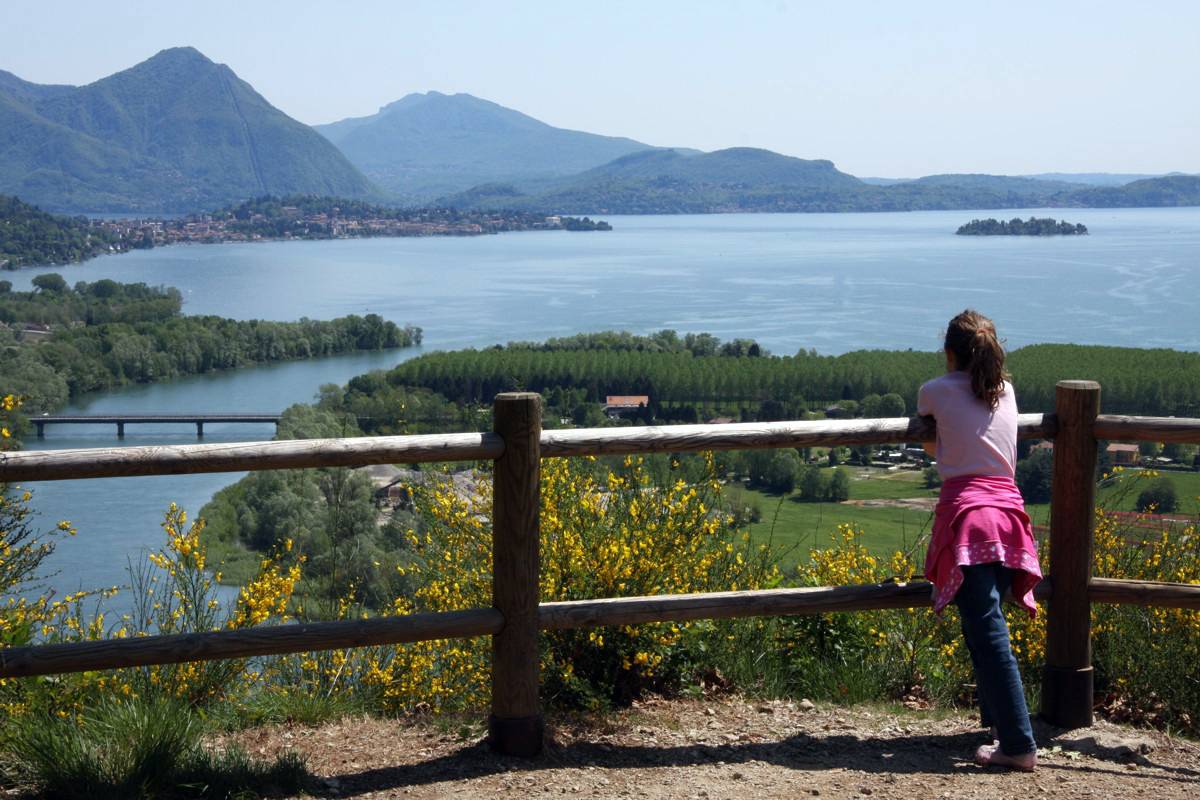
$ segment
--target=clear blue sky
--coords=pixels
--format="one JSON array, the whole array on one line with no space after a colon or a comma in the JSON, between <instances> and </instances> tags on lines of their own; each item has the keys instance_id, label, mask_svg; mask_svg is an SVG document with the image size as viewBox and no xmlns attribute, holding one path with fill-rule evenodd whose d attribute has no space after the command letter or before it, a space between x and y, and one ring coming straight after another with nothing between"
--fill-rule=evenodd
<instances>
[{"instance_id":1,"label":"clear blue sky","mask_svg":"<svg viewBox=\"0 0 1200 800\"><path fill-rule=\"evenodd\" d=\"M379 106L415 91L467 92L515 108L554 125L639 139L650 144L713 149L756 145L806 158L828 158L854 175L907 176L945 172L1031 173L1045 171L1200 172L1200 1L1166 2L920 2L593 2L324 2L261 0L113 0L109 2L0 0L0 68L39 83L89 83L171 46L191 45L233 69L283 111L310 124L373 113Z\"/></svg>"}]
</instances>

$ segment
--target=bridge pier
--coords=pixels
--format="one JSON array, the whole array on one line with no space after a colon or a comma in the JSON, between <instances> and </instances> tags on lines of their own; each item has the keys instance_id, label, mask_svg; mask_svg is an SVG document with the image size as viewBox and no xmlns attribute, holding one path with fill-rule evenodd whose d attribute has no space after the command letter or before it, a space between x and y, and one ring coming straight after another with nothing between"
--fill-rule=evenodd
<instances>
[{"instance_id":1,"label":"bridge pier","mask_svg":"<svg viewBox=\"0 0 1200 800\"><path fill-rule=\"evenodd\" d=\"M203 438L203 429L204 423L201 421L196 421L197 438Z\"/></svg>"},{"instance_id":2,"label":"bridge pier","mask_svg":"<svg viewBox=\"0 0 1200 800\"><path fill-rule=\"evenodd\" d=\"M35 418L34 423L36 427L36 435L38 439L44 439L44 435L45 423L38 421Z\"/></svg>"},{"instance_id":3,"label":"bridge pier","mask_svg":"<svg viewBox=\"0 0 1200 800\"><path fill-rule=\"evenodd\" d=\"M119 439L123 439L125 435L125 423L121 421L116 422L117 430L117 435Z\"/></svg>"}]
</instances>

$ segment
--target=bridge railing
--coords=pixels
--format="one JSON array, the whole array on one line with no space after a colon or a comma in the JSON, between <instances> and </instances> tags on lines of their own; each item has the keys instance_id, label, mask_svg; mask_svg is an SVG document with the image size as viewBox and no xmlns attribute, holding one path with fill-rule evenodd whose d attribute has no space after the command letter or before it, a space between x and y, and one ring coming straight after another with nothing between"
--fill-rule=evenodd
<instances>
[{"instance_id":1,"label":"bridge railing","mask_svg":"<svg viewBox=\"0 0 1200 800\"><path fill-rule=\"evenodd\" d=\"M797 588L538 603L540 459L600 455L875 444L934 440L934 424L921 418L561 430L542 431L540 396L529 393L508 393L495 398L493 432L475 433L0 453L0 483L107 477L493 459L493 603L491 607L370 619L271 626L248 629L0 649L0 676L5 678L488 635L493 637L491 745L502 753L532 755L540 751L542 740L538 646L539 631L654 622L930 606L929 583ZM1057 385L1055 414L1021 414L1019 437L1054 439L1049 573L1038 594L1049 602L1041 714L1057 726L1080 727L1092 723L1090 604L1096 602L1200 609L1200 586L1091 577L1097 440L1200 443L1200 419L1098 416L1100 387L1091 381L1063 381Z\"/></svg>"}]
</instances>

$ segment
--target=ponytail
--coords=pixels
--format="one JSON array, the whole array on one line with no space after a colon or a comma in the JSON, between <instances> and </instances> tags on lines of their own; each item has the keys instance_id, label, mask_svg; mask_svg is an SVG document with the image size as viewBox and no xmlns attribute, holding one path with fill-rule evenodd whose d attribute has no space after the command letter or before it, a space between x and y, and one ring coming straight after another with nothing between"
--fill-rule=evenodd
<instances>
[{"instance_id":1,"label":"ponytail","mask_svg":"<svg viewBox=\"0 0 1200 800\"><path fill-rule=\"evenodd\" d=\"M952 319L947 329L944 347L955 355L958 368L969 373L973 394L988 405L989 409L995 410L998 406L1004 383L1008 376L1004 369L1005 353L996 333L994 322L973 310L966 310Z\"/></svg>"}]
</instances>

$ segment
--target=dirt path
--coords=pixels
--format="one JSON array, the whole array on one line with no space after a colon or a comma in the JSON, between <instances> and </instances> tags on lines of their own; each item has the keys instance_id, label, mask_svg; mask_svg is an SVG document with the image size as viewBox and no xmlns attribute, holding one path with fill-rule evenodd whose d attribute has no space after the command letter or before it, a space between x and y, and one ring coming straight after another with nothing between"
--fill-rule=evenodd
<instances>
[{"instance_id":1,"label":"dirt path","mask_svg":"<svg viewBox=\"0 0 1200 800\"><path fill-rule=\"evenodd\" d=\"M1036 774L1019 774L973 766L969 756L984 737L967 716L916 712L897 713L866 707L845 708L736 699L703 702L658 700L596 720L554 721L546 754L532 761L496 757L489 752L478 729L412 721L348 720L318 728L280 727L254 729L236 737L253 755L270 756L289 747L305 754L312 774L319 776L317 796L377 798L463 798L576 796L594 798L861 798L865 796L922 798L1193 798L1200 797L1200 744L1104 723L1090 729L1063 734L1047 728L1037 731L1043 759Z\"/></svg>"}]
</instances>

